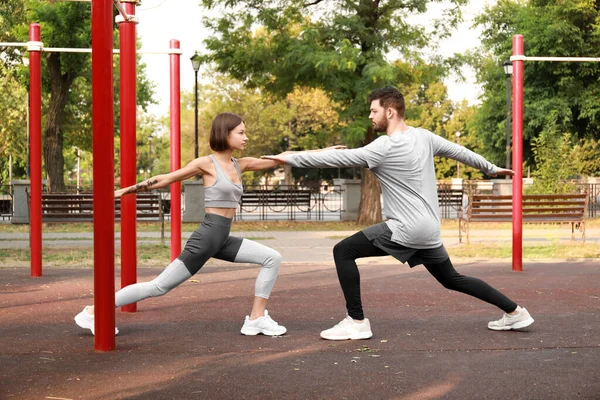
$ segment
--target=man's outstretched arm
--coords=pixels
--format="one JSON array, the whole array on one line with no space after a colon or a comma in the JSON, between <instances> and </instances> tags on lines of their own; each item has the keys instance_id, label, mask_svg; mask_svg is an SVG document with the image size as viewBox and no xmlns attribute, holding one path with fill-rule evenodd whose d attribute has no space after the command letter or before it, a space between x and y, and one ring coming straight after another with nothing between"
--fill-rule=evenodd
<instances>
[{"instance_id":1,"label":"man's outstretched arm","mask_svg":"<svg viewBox=\"0 0 600 400\"><path fill-rule=\"evenodd\" d=\"M479 170L490 176L505 175L514 175L514 171L508 169L500 168L488 161L482 156L464 147L449 141L430 132L434 154L436 156L441 156L455 160Z\"/></svg>"},{"instance_id":2,"label":"man's outstretched arm","mask_svg":"<svg viewBox=\"0 0 600 400\"><path fill-rule=\"evenodd\" d=\"M317 152L310 151L287 154L283 153L275 156L264 156L261 158L276 160L282 164L288 164L295 167L310 168L326 168L355 167L372 168L378 165L385 155L385 143L380 140L376 140L367 146L356 149L332 150L328 150Z\"/></svg>"}]
</instances>

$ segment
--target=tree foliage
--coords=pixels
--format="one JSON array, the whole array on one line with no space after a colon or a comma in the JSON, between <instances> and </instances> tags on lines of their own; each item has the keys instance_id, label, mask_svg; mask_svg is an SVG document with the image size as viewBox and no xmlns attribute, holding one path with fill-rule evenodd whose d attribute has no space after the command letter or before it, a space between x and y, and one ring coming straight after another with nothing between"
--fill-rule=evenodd
<instances>
[{"instance_id":1,"label":"tree foliage","mask_svg":"<svg viewBox=\"0 0 600 400\"><path fill-rule=\"evenodd\" d=\"M44 163L51 191L61 191L65 189L64 179L65 173L71 169L73 157L68 155L65 162L65 151L69 152L75 146L84 150L91 150L91 56L86 53L42 53L43 151ZM41 24L41 37L44 47L60 47L89 48L91 44L91 7L89 3L81 2L42 2L35 0L9 0L0 7L0 41L24 42L28 40L28 24L35 22ZM17 78L24 89L28 87L28 72L23 60L26 56L23 49L14 48L6 50L3 60L7 64L6 74ZM151 100L151 85L144 73L145 66L138 63L138 105L144 108ZM118 113L119 109L118 84L118 56L113 63L116 72L115 85L115 130L118 131ZM118 48L118 33L115 29L115 42Z\"/></svg>"},{"instance_id":2,"label":"tree foliage","mask_svg":"<svg viewBox=\"0 0 600 400\"><path fill-rule=\"evenodd\" d=\"M258 87L273 95L283 98L299 86L320 88L336 103L340 121L343 125L342 134L347 144L354 146L367 144L376 138L368 118L367 96L372 89L390 84L403 89L413 83L413 78L401 64L392 63L387 59L392 52L409 64L424 64L419 54L426 46L435 47L436 40L447 36L460 20L460 5L466 4L467 0L448 0L449 5L442 19L431 22L428 28L410 23L412 16L424 13L429 5L442 1L415 0L407 1L338 0L305 2L301 0L282 1L234 0L204 0L203 4L210 9L219 6L227 7L218 17L205 19L205 23L215 34L205 41L208 51L206 60L214 62L218 71L227 73L250 87ZM379 189L366 170L363 176L360 215L373 215L377 220L380 216ZM438 75L444 74L444 67L437 70Z\"/></svg>"},{"instance_id":3,"label":"tree foliage","mask_svg":"<svg viewBox=\"0 0 600 400\"><path fill-rule=\"evenodd\" d=\"M477 24L483 28L481 56L473 57L473 63L478 72L478 79L483 85L482 105L477 114L475 124L485 146L486 154L501 166L505 148L505 76L501 65L512 53L512 37L516 34L524 35L525 51L526 56L585 57L600 57L600 2L589 0L533 0L527 1L499 0L494 6L487 7L477 20ZM532 166L536 164L536 154L531 150L536 138L552 132L568 132L574 139L586 141L600 138L600 63L552 62L525 62L524 75L524 161Z\"/></svg>"}]
</instances>

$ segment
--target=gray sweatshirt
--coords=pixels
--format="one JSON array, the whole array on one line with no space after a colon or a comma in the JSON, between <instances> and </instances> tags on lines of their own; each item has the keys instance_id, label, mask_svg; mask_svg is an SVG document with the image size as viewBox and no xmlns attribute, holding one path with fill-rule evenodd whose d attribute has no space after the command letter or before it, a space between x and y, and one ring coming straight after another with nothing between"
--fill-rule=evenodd
<instances>
[{"instance_id":1,"label":"gray sweatshirt","mask_svg":"<svg viewBox=\"0 0 600 400\"><path fill-rule=\"evenodd\" d=\"M404 246L416 249L436 248L442 245L438 199L433 157L442 156L453 159L478 169L489 175L494 175L498 168L481 156L465 148L421 128L410 127L407 131L398 131L389 136L381 136L366 146L357 149L337 150L318 152L293 154L287 157L287 163L295 167L360 167L369 168L377 177L381 186L383 198L383 210L388 219L387 223L392 233L392 241Z\"/></svg>"}]
</instances>

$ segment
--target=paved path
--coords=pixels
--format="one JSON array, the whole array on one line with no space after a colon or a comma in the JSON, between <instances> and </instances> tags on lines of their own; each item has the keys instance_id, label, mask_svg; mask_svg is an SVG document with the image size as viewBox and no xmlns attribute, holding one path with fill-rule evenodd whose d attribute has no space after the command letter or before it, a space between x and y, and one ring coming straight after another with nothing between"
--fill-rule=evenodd
<instances>
[{"instance_id":1,"label":"paved path","mask_svg":"<svg viewBox=\"0 0 600 400\"><path fill-rule=\"evenodd\" d=\"M484 279L529 309L537 322L526 332L497 332L486 329L487 320L500 317L499 310L467 296L444 289L421 268L410 269L399 264L366 263L361 266L363 302L375 336L365 341L330 342L319 339L318 334L344 317L344 303L333 267L324 263L284 265L269 305L270 314L290 331L281 338L240 336L241 323L251 304L256 268L248 266L212 265L168 295L140 302L136 314L117 311L116 320L121 330L116 351L103 353L93 351L93 337L74 325L73 316L92 301L93 280L90 269L48 268L42 278L31 279L24 268L0 268L0 399L242 399L279 400L334 399L477 400L482 399L571 400L600 398L599 362L600 358L600 265L596 262L574 262L566 263L530 263L524 273L511 272L509 263L459 264L458 271ZM140 281L146 281L160 272L161 268L140 268Z\"/></svg>"}]
</instances>

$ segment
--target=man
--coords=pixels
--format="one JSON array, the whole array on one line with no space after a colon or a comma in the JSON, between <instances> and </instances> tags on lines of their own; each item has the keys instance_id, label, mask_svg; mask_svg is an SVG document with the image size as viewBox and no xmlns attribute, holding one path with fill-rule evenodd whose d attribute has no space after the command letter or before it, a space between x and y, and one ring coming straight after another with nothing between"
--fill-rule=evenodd
<instances>
[{"instance_id":1,"label":"man","mask_svg":"<svg viewBox=\"0 0 600 400\"><path fill-rule=\"evenodd\" d=\"M456 272L442 243L436 181L433 158L438 155L453 159L478 169L491 176L502 175L512 175L513 171L495 166L479 155L463 147L448 141L422 128L409 127L405 122L405 105L403 96L397 89L388 86L374 91L369 95L370 107L370 118L375 131L386 133L364 147L356 149L327 151L316 153L283 154L264 157L297 167L346 167L355 166L369 168L379 180L382 190L385 215L390 218L385 222L369 227L338 243L333 250L338 277L345 297L348 316L333 328L321 332L321 337L330 340L367 339L372 336L369 320L364 317L360 292L360 276L355 260L359 258L391 255L403 263L408 262L411 268L421 263L446 288L470 295L501 308L505 313L500 320L489 322L488 328L494 330L522 329L535 322L527 311L498 291L479 279L464 276Z\"/></svg>"}]
</instances>

